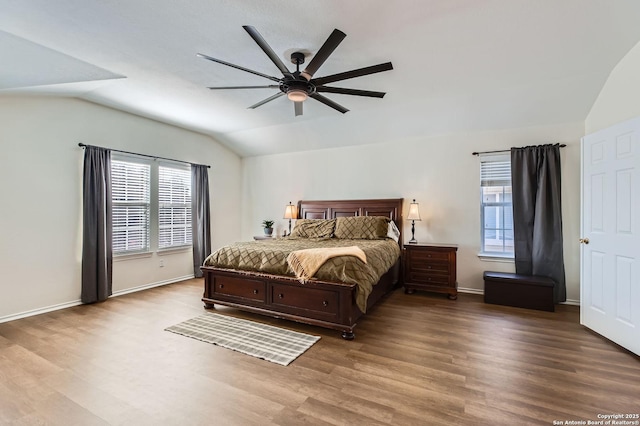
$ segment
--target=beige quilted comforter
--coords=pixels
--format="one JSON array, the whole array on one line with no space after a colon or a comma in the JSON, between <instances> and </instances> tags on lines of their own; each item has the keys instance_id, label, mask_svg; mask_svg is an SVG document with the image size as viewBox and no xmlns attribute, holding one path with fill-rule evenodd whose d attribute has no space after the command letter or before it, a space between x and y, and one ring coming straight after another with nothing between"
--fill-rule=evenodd
<instances>
[{"instance_id":1,"label":"beige quilted comforter","mask_svg":"<svg viewBox=\"0 0 640 426\"><path fill-rule=\"evenodd\" d=\"M315 274L315 278L324 281L335 281L356 284L356 303L361 311L365 312L367 299L373 288L383 274L387 272L395 263L400 255L400 251L397 243L391 239L367 240L338 239L334 238L322 239L306 239L282 238L278 239L235 243L221 248L207 257L204 262L205 266L248 271L256 271L279 275L295 276L286 260L289 253L298 250L322 247L341 247L358 246L366 253L367 264L353 256L342 256L329 259Z\"/></svg>"}]
</instances>

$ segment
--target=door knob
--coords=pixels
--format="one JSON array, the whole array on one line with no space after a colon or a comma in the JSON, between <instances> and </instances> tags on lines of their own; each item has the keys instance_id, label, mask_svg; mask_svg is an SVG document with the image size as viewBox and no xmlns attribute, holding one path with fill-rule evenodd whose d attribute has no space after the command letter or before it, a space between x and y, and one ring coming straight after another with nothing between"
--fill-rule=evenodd
<instances>
[{"instance_id":1,"label":"door knob","mask_svg":"<svg viewBox=\"0 0 640 426\"><path fill-rule=\"evenodd\" d=\"M589 239L587 238L582 238L578 241L582 244L589 244Z\"/></svg>"}]
</instances>

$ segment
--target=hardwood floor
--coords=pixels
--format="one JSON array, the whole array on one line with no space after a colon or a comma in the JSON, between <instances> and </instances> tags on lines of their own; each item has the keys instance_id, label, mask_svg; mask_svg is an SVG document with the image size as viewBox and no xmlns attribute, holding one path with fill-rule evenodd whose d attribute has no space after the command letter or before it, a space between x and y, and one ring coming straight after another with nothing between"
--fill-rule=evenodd
<instances>
[{"instance_id":1,"label":"hardwood floor","mask_svg":"<svg viewBox=\"0 0 640 426\"><path fill-rule=\"evenodd\" d=\"M357 325L355 341L344 341L338 332L247 314L220 306L217 311L322 336L321 340L287 368L232 351L164 331L169 326L203 313L201 300L202 280L192 280L111 299L104 303L73 308L0 324L0 424L5 425L301 425L552 425L555 420L600 420L597 414L640 413L640 359L579 325L579 308L560 305L554 313L483 304L481 296L460 294L457 301L421 292L408 296L398 289L370 311Z\"/></svg>"}]
</instances>

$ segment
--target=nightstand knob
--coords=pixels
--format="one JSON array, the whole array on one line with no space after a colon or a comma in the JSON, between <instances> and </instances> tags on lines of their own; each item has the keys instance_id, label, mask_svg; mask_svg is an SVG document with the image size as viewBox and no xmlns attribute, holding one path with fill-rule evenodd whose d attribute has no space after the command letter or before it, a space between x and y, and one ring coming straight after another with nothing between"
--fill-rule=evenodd
<instances>
[{"instance_id":1,"label":"nightstand knob","mask_svg":"<svg viewBox=\"0 0 640 426\"><path fill-rule=\"evenodd\" d=\"M323 306L326 306L324 307L328 306L328 301L324 301L322 302Z\"/></svg>"},{"instance_id":2,"label":"nightstand knob","mask_svg":"<svg viewBox=\"0 0 640 426\"><path fill-rule=\"evenodd\" d=\"M256 289L254 289L253 292L253 294L258 294L258 290Z\"/></svg>"},{"instance_id":3,"label":"nightstand knob","mask_svg":"<svg viewBox=\"0 0 640 426\"><path fill-rule=\"evenodd\" d=\"M224 286L225 285L221 284L220 283L219 288L223 289L221 288L224 288Z\"/></svg>"},{"instance_id":4,"label":"nightstand knob","mask_svg":"<svg viewBox=\"0 0 640 426\"><path fill-rule=\"evenodd\" d=\"M281 293L277 296L281 299L284 298L284 294Z\"/></svg>"}]
</instances>

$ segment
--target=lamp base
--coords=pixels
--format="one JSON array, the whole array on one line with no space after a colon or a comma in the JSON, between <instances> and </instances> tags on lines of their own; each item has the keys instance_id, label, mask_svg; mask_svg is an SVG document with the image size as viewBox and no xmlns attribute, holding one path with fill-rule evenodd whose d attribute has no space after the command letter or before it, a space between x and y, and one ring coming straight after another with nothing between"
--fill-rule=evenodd
<instances>
[{"instance_id":1,"label":"lamp base","mask_svg":"<svg viewBox=\"0 0 640 426\"><path fill-rule=\"evenodd\" d=\"M418 242L415 238L415 220L412 220L412 224L411 229L412 236L411 240L408 241L409 244L417 244Z\"/></svg>"}]
</instances>

